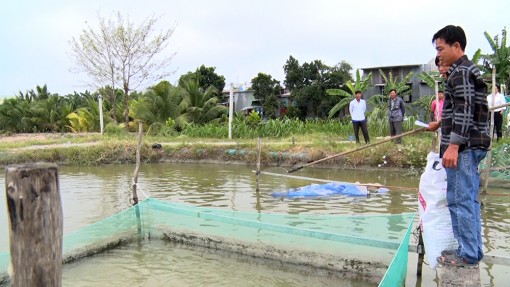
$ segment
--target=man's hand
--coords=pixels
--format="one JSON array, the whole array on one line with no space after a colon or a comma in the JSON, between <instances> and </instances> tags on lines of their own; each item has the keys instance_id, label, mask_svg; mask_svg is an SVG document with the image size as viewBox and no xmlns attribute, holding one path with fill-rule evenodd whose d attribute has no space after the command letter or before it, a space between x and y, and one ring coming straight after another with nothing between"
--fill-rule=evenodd
<instances>
[{"instance_id":1,"label":"man's hand","mask_svg":"<svg viewBox=\"0 0 510 287\"><path fill-rule=\"evenodd\" d=\"M441 123L439 122L430 122L427 128L426 129L427 131L431 131L434 132L439 128Z\"/></svg>"},{"instance_id":2,"label":"man's hand","mask_svg":"<svg viewBox=\"0 0 510 287\"><path fill-rule=\"evenodd\" d=\"M458 157L458 153L459 145L451 144L450 143L444 154L443 153L442 164L444 168L455 168L457 167Z\"/></svg>"}]
</instances>

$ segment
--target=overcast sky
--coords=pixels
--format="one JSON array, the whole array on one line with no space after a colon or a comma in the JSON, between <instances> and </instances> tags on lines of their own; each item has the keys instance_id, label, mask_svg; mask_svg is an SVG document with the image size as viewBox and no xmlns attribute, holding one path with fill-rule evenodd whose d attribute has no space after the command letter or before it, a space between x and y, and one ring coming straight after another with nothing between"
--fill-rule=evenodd
<instances>
[{"instance_id":1,"label":"overcast sky","mask_svg":"<svg viewBox=\"0 0 510 287\"><path fill-rule=\"evenodd\" d=\"M119 11L136 23L152 16L159 17L157 32L177 25L165 54L176 53L169 69L177 71L167 80L175 84L180 75L193 71L202 64L208 67L216 67L216 72L225 77L227 83L248 83L260 72L269 74L283 84L284 78L283 66L291 54L301 64L315 60L320 60L331 67L344 60L356 68L412 64L425 64L436 55L431 41L432 35L439 29L449 24L461 25L466 32L468 42L466 52L470 56L480 47L484 53L492 52L483 34L486 30L491 36L500 35L505 26L510 27L510 0L504 0L471 2L463 0L396 1L366 0L349 1L319 0L258 0L254 1L232 0L199 1L195 0L176 1L168 0L2 0L0 7L0 96L11 96L47 84L50 92L65 95L75 91L96 90L84 85L88 79L85 74L69 73L74 64L71 58L69 41L89 25L95 29L98 23L97 12L108 19L113 11Z\"/></svg>"}]
</instances>

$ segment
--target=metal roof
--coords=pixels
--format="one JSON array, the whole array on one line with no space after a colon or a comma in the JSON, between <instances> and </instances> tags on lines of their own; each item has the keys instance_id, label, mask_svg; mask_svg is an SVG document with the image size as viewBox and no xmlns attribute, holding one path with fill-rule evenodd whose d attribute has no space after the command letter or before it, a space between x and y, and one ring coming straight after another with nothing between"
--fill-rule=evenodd
<instances>
[{"instance_id":1,"label":"metal roof","mask_svg":"<svg viewBox=\"0 0 510 287\"><path fill-rule=\"evenodd\" d=\"M373 67L361 68L359 69L366 70L380 69L385 68L392 68L409 67L418 67L424 65L422 64L409 64L405 65L399 65L383 66Z\"/></svg>"}]
</instances>

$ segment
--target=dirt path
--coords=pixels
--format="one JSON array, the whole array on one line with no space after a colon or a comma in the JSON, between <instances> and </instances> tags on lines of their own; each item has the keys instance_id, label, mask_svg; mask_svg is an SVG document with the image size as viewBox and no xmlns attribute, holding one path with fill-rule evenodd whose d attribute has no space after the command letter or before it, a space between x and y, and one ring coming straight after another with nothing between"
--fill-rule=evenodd
<instances>
[{"instance_id":1,"label":"dirt path","mask_svg":"<svg viewBox=\"0 0 510 287\"><path fill-rule=\"evenodd\" d=\"M28 134L24 133L22 134L15 134L7 136L3 135L4 136L0 136L0 142L21 142L31 140L43 140L48 139L57 138L61 137L61 134L52 134L40 133Z\"/></svg>"}]
</instances>

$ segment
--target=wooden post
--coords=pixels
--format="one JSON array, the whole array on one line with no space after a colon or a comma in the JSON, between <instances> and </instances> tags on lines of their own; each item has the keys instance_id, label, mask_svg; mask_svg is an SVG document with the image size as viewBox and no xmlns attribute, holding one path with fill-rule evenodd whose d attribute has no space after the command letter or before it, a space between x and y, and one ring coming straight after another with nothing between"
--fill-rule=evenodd
<instances>
[{"instance_id":1,"label":"wooden post","mask_svg":"<svg viewBox=\"0 0 510 287\"><path fill-rule=\"evenodd\" d=\"M425 251L424 243L423 238L421 227L421 225L418 229L419 234L417 248L418 256L417 267L417 271L416 275L419 277L423 276L422 275L422 267L424 259Z\"/></svg>"},{"instance_id":2,"label":"wooden post","mask_svg":"<svg viewBox=\"0 0 510 287\"><path fill-rule=\"evenodd\" d=\"M259 183L261 164L261 139L262 138L258 137L257 146L257 156L256 175L256 191L259 191Z\"/></svg>"},{"instance_id":3,"label":"wooden post","mask_svg":"<svg viewBox=\"0 0 510 287\"><path fill-rule=\"evenodd\" d=\"M33 164L16 165L6 166L6 172L5 183L7 204L9 219L9 228L10 251L12 267L12 286L62 286L62 254L63 218L61 200L59 190L58 170L57 165L46 163L35 163Z\"/></svg>"},{"instance_id":4,"label":"wooden post","mask_svg":"<svg viewBox=\"0 0 510 287\"><path fill-rule=\"evenodd\" d=\"M132 183L132 187L133 205L135 205L138 203L137 188L137 182L140 165L140 152L142 140L143 130L143 126L142 122L139 122L138 133L138 142L136 152L136 165L133 177Z\"/></svg>"}]
</instances>

